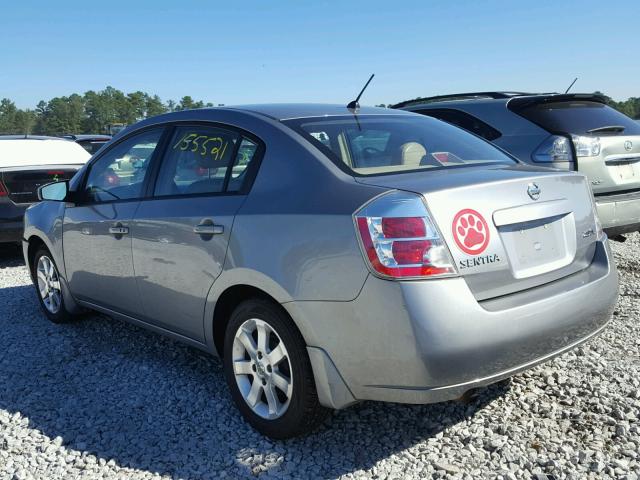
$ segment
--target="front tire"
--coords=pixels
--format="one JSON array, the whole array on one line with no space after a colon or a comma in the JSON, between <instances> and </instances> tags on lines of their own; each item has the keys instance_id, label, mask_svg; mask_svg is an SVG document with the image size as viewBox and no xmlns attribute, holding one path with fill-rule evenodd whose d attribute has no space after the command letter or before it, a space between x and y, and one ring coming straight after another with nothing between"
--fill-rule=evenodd
<instances>
[{"instance_id":1,"label":"front tire","mask_svg":"<svg viewBox=\"0 0 640 480\"><path fill-rule=\"evenodd\" d=\"M264 299L252 299L242 303L233 311L225 333L224 354L224 374L235 402L245 419L257 430L267 436L277 439L284 439L308 433L317 427L329 412L319 404L312 370L304 340L292 321L278 305Z\"/></svg>"},{"instance_id":2,"label":"front tire","mask_svg":"<svg viewBox=\"0 0 640 480\"><path fill-rule=\"evenodd\" d=\"M35 254L32 267L35 287L38 299L43 312L49 320L55 323L63 323L72 320L72 315L66 308L62 292L62 287L59 272L52 255L46 248L40 248Z\"/></svg>"}]
</instances>

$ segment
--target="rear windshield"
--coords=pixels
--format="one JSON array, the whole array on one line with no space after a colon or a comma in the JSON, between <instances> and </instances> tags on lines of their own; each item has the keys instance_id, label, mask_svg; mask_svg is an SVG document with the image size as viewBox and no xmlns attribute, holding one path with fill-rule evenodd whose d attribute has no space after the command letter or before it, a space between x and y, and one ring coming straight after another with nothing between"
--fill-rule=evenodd
<instances>
[{"instance_id":1,"label":"rear windshield","mask_svg":"<svg viewBox=\"0 0 640 480\"><path fill-rule=\"evenodd\" d=\"M91 154L95 153L103 146L107 143L107 140L81 140L76 142L81 145L85 150Z\"/></svg>"},{"instance_id":2,"label":"rear windshield","mask_svg":"<svg viewBox=\"0 0 640 480\"><path fill-rule=\"evenodd\" d=\"M640 125L629 117L606 105L596 102L575 100L577 101L568 101L538 104L525 108L517 113L553 133L567 133L579 135L640 135Z\"/></svg>"},{"instance_id":3,"label":"rear windshield","mask_svg":"<svg viewBox=\"0 0 640 480\"><path fill-rule=\"evenodd\" d=\"M368 116L357 116L304 118L283 121L289 126L301 134L319 148L340 166L357 175L374 175L427 169L460 167L470 165L505 163L512 164L516 162L489 143L456 127L433 118L419 115L384 115Z\"/></svg>"}]
</instances>

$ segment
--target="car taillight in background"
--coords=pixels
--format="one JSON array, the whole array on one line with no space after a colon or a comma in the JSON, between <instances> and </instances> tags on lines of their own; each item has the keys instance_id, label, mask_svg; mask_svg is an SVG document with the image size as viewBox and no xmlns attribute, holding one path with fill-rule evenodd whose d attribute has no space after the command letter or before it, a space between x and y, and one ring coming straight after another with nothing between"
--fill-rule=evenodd
<instances>
[{"instance_id":1,"label":"car taillight in background","mask_svg":"<svg viewBox=\"0 0 640 480\"><path fill-rule=\"evenodd\" d=\"M576 157L583 157L598 156L600 153L601 146L599 137L588 137L584 136L572 135L572 139L576 153Z\"/></svg>"},{"instance_id":2,"label":"car taillight in background","mask_svg":"<svg viewBox=\"0 0 640 480\"><path fill-rule=\"evenodd\" d=\"M554 162L558 163L563 162L569 162L573 161L572 149L568 138L561 136L550 136L539 146L533 154L533 160L536 162Z\"/></svg>"},{"instance_id":3,"label":"car taillight in background","mask_svg":"<svg viewBox=\"0 0 640 480\"><path fill-rule=\"evenodd\" d=\"M600 152L600 141L599 137L591 137L572 135L570 140L568 137L554 135L547 138L536 150L533 154L533 160L536 162L571 162L574 160L571 146L571 142L578 158L582 157L597 156Z\"/></svg>"},{"instance_id":4,"label":"car taillight in background","mask_svg":"<svg viewBox=\"0 0 640 480\"><path fill-rule=\"evenodd\" d=\"M420 196L406 192L395 191L376 198L360 209L354 216L366 259L374 271L382 276L392 278L420 278L452 275L457 273L449 251L430 216L425 204Z\"/></svg>"},{"instance_id":5,"label":"car taillight in background","mask_svg":"<svg viewBox=\"0 0 640 480\"><path fill-rule=\"evenodd\" d=\"M0 197L4 197L8 196L8 192L5 186L1 180L0 183Z\"/></svg>"}]
</instances>

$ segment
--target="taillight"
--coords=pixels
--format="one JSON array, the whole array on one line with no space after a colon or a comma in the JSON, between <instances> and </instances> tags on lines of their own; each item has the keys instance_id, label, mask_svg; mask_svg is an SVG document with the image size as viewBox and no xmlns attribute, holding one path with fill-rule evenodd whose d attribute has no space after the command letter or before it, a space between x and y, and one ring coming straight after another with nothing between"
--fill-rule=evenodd
<instances>
[{"instance_id":1,"label":"taillight","mask_svg":"<svg viewBox=\"0 0 640 480\"><path fill-rule=\"evenodd\" d=\"M597 207L594 194L589 181L586 177L585 179L585 185L587 186L588 194L590 197L594 218L594 228L597 240L602 240L605 235L602 224L599 218Z\"/></svg>"},{"instance_id":2,"label":"taillight","mask_svg":"<svg viewBox=\"0 0 640 480\"><path fill-rule=\"evenodd\" d=\"M560 163L573 161L573 156L569 139L563 136L549 136L536 150L532 156L534 162L556 162Z\"/></svg>"},{"instance_id":3,"label":"taillight","mask_svg":"<svg viewBox=\"0 0 640 480\"><path fill-rule=\"evenodd\" d=\"M383 276L393 278L421 278L457 274L447 247L432 220L425 204L420 196L406 192L395 191L376 198L360 209L354 216L366 259L374 271Z\"/></svg>"},{"instance_id":4,"label":"taillight","mask_svg":"<svg viewBox=\"0 0 640 480\"><path fill-rule=\"evenodd\" d=\"M1 180L0 183L0 197L4 197L8 196L8 192L5 186Z\"/></svg>"},{"instance_id":5,"label":"taillight","mask_svg":"<svg viewBox=\"0 0 640 480\"><path fill-rule=\"evenodd\" d=\"M588 137L584 136L572 135L572 142L573 142L577 157L586 157L597 156L600 154L601 146L600 137Z\"/></svg>"}]
</instances>

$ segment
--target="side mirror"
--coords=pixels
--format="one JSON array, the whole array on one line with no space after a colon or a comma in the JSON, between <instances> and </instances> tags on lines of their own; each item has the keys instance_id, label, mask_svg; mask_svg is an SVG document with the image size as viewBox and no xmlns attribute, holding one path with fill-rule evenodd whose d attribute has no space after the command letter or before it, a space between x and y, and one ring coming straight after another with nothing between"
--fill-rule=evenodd
<instances>
[{"instance_id":1,"label":"side mirror","mask_svg":"<svg viewBox=\"0 0 640 480\"><path fill-rule=\"evenodd\" d=\"M45 184L37 189L37 194L39 201L57 201L61 202L66 200L68 196L69 190L69 184L68 180Z\"/></svg>"}]
</instances>

